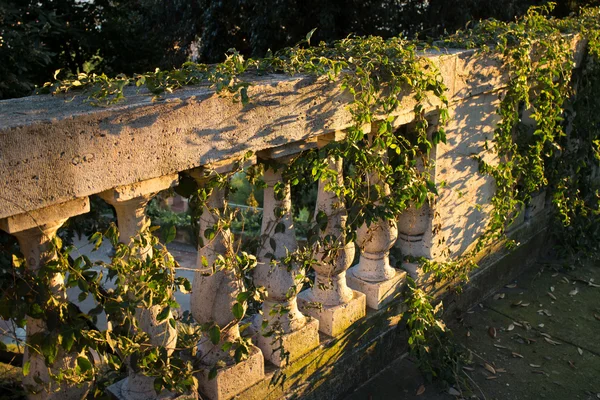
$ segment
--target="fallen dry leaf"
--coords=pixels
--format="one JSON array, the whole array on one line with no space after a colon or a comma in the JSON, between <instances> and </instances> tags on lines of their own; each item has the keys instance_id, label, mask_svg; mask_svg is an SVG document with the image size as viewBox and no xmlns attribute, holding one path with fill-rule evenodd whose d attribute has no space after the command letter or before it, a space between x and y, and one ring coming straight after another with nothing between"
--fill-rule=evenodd
<instances>
[{"instance_id":1,"label":"fallen dry leaf","mask_svg":"<svg viewBox=\"0 0 600 400\"><path fill-rule=\"evenodd\" d=\"M571 282L567 279L567 278L563 276L562 279L562 281L568 284L569 283Z\"/></svg>"},{"instance_id":2,"label":"fallen dry leaf","mask_svg":"<svg viewBox=\"0 0 600 400\"><path fill-rule=\"evenodd\" d=\"M551 292L554 292L555 289L554 286L551 286L550 289Z\"/></svg>"},{"instance_id":3,"label":"fallen dry leaf","mask_svg":"<svg viewBox=\"0 0 600 400\"><path fill-rule=\"evenodd\" d=\"M514 325L519 327L523 327L523 325L521 323L514 321L513 322Z\"/></svg>"},{"instance_id":4,"label":"fallen dry leaf","mask_svg":"<svg viewBox=\"0 0 600 400\"><path fill-rule=\"evenodd\" d=\"M506 288L511 288L509 289L515 288L518 286L516 285L518 284L515 283L511 284L505 285Z\"/></svg>"},{"instance_id":5,"label":"fallen dry leaf","mask_svg":"<svg viewBox=\"0 0 600 400\"><path fill-rule=\"evenodd\" d=\"M570 366L574 369L576 369L576 368L573 362L569 360L568 362Z\"/></svg>"},{"instance_id":6,"label":"fallen dry leaf","mask_svg":"<svg viewBox=\"0 0 600 400\"><path fill-rule=\"evenodd\" d=\"M543 332L540 332L540 335L545 337L547 338L551 338L551 335L548 334Z\"/></svg>"},{"instance_id":7,"label":"fallen dry leaf","mask_svg":"<svg viewBox=\"0 0 600 400\"><path fill-rule=\"evenodd\" d=\"M523 358L523 355L520 354L515 352L512 352L512 356L515 358Z\"/></svg>"},{"instance_id":8,"label":"fallen dry leaf","mask_svg":"<svg viewBox=\"0 0 600 400\"><path fill-rule=\"evenodd\" d=\"M529 363L530 367L537 368L541 368L541 365L534 364L530 364Z\"/></svg>"},{"instance_id":9,"label":"fallen dry leaf","mask_svg":"<svg viewBox=\"0 0 600 400\"><path fill-rule=\"evenodd\" d=\"M557 299L552 293L548 292L547 294L554 300L558 300Z\"/></svg>"},{"instance_id":10,"label":"fallen dry leaf","mask_svg":"<svg viewBox=\"0 0 600 400\"><path fill-rule=\"evenodd\" d=\"M581 350L580 346L579 348L578 346L577 351L581 357L583 354L583 350Z\"/></svg>"},{"instance_id":11,"label":"fallen dry leaf","mask_svg":"<svg viewBox=\"0 0 600 400\"><path fill-rule=\"evenodd\" d=\"M576 289L571 290L569 293L570 296L574 296L578 294L578 288L574 288Z\"/></svg>"},{"instance_id":12,"label":"fallen dry leaf","mask_svg":"<svg viewBox=\"0 0 600 400\"><path fill-rule=\"evenodd\" d=\"M494 348L495 347L503 349L508 349L506 348L508 347L504 346L498 344L494 344Z\"/></svg>"},{"instance_id":13,"label":"fallen dry leaf","mask_svg":"<svg viewBox=\"0 0 600 400\"><path fill-rule=\"evenodd\" d=\"M485 363L484 366L484 368L488 371L493 374L496 374L496 370L491 365L487 363Z\"/></svg>"},{"instance_id":14,"label":"fallen dry leaf","mask_svg":"<svg viewBox=\"0 0 600 400\"><path fill-rule=\"evenodd\" d=\"M475 368L465 366L461 367L464 368L462 369L470 372L475 370L473 369Z\"/></svg>"},{"instance_id":15,"label":"fallen dry leaf","mask_svg":"<svg viewBox=\"0 0 600 400\"><path fill-rule=\"evenodd\" d=\"M487 379L485 380L489 380L496 379L499 377L495 376L489 376L485 378Z\"/></svg>"},{"instance_id":16,"label":"fallen dry leaf","mask_svg":"<svg viewBox=\"0 0 600 400\"><path fill-rule=\"evenodd\" d=\"M509 324L508 328L507 326L507 331L511 331L514 330L515 326L514 324Z\"/></svg>"},{"instance_id":17,"label":"fallen dry leaf","mask_svg":"<svg viewBox=\"0 0 600 400\"><path fill-rule=\"evenodd\" d=\"M511 304L511 306L516 307L522 304L522 300L518 300L520 301L516 301Z\"/></svg>"},{"instance_id":18,"label":"fallen dry leaf","mask_svg":"<svg viewBox=\"0 0 600 400\"><path fill-rule=\"evenodd\" d=\"M416 393L417 397L418 396L422 395L425 391L425 386L423 385L421 385L418 389Z\"/></svg>"},{"instance_id":19,"label":"fallen dry leaf","mask_svg":"<svg viewBox=\"0 0 600 400\"><path fill-rule=\"evenodd\" d=\"M493 327L489 327L488 332L489 336L493 338L496 338L497 334L496 329Z\"/></svg>"},{"instance_id":20,"label":"fallen dry leaf","mask_svg":"<svg viewBox=\"0 0 600 400\"><path fill-rule=\"evenodd\" d=\"M504 373L507 371L503 368L496 368L496 373Z\"/></svg>"},{"instance_id":21,"label":"fallen dry leaf","mask_svg":"<svg viewBox=\"0 0 600 400\"><path fill-rule=\"evenodd\" d=\"M520 306L522 307L526 307L530 305L530 303L521 303Z\"/></svg>"},{"instance_id":22,"label":"fallen dry leaf","mask_svg":"<svg viewBox=\"0 0 600 400\"><path fill-rule=\"evenodd\" d=\"M600 315L596 314L594 314L594 316L599 322L600 320Z\"/></svg>"},{"instance_id":23,"label":"fallen dry leaf","mask_svg":"<svg viewBox=\"0 0 600 400\"><path fill-rule=\"evenodd\" d=\"M453 396L461 396L460 392L455 389L456 388L451 387L448 389L448 393Z\"/></svg>"},{"instance_id":24,"label":"fallen dry leaf","mask_svg":"<svg viewBox=\"0 0 600 400\"><path fill-rule=\"evenodd\" d=\"M553 345L559 345L562 343L553 340L546 337L543 339L550 344Z\"/></svg>"}]
</instances>

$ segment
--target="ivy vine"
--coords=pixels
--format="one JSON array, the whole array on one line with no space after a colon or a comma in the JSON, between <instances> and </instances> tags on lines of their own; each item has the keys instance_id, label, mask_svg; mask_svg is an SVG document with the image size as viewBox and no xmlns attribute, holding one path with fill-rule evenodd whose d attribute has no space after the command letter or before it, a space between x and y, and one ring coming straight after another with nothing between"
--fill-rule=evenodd
<instances>
[{"instance_id":1,"label":"ivy vine","mask_svg":"<svg viewBox=\"0 0 600 400\"><path fill-rule=\"evenodd\" d=\"M94 105L107 105L123 100L126 86L144 88L157 98L186 85L208 85L216 91L246 105L251 74L279 73L312 75L338 82L351 96L352 127L348 128L344 139L295 156L289 164L282 166L266 164L246 170L250 180L259 181L262 168L283 168L283 179L295 187L337 175L329 169L327 159L343 159L345 173L341 184L333 178L327 189L343 199L348 213L345 242L355 241L356 230L365 223L395 219L410 206L420 207L438 194L430 175L430 150L437 144L446 141L445 125L449 118L447 89L435 64L422 53L432 46L402 38L352 37L311 47L312 30L303 42L259 59L246 59L232 49L223 63L211 65L187 62L179 69L111 78L93 73L82 73L46 84L40 91L53 94L83 91ZM578 134L576 147L565 133L573 91L572 35L584 37L595 74L600 53L600 8L583 9L579 15L559 20L549 17L553 4L531 8L527 14L510 23L488 20L436 42L435 46L471 48L499 60L509 79L498 110L500 120L487 149L497 160L489 163L479 156L480 172L494 178L496 187L490 219L484 233L468 253L444 263L422 259L422 269L440 283L464 283L477 265L474 257L492 241L506 240L506 230L535 194L549 189L560 221L567 226L580 215L598 214L597 194L583 193L581 172L598 167L600 138L598 133ZM12 318L23 324L25 314L52 323L60 336L40 338L33 343L50 363L60 345L66 352L77 351L82 359L73 373L60 373L56 379L92 380L96 368L85 352L92 348L103 355L114 372L135 358L135 367L156 378L156 391L166 389L183 392L195 386L195 346L202 334L217 345L225 328L213 324L197 325L189 318L170 319L170 324L178 327L177 357L170 356L165 348L147 345L148 339L136 324L135 309L159 304L164 309L158 317L166 320L176 307L171 296L176 289L189 290L189 282L174 277L175 262L149 232L143 232L128 246L120 244L114 226L107 231L92 238L97 244L106 237L117 250L111 264L105 265L111 278L121 283L111 293L102 288L103 277L85 257L69 260L70 249L55 241L56 260L48 263L41 275L31 276L16 257L13 276L3 280L2 318ZM440 373L448 363L457 363L456 355L442 351L441 362L431 361L428 343L446 331L426 294L412 284L408 291L410 347L432 376ZM248 290L240 293L232 311L238 324L243 318L248 304L261 302L261 290L252 286L250 276L256 260L248 254L231 249L231 254L208 268L236 271L236 276L247 283ZM66 287L79 286L83 297L91 295L99 305L85 318L66 301L49 297L45 275L58 272L69 275ZM207 175L206 183L198 188L187 178L188 188L179 188L191 197L197 218L213 188L227 188L232 173ZM394 126L394 114L407 95L413 98L414 132L410 135L401 134ZM200 233L200 241L211 238L230 227L234 211L225 205L215 226ZM103 333L88 327L102 311L124 328ZM283 263L302 263L302 270L309 270L314 258L309 246L289 256ZM245 338L222 349L240 362L248 353L248 342ZM317 214L308 245L317 243L328 222ZM155 250L150 258L140 258L135 250L150 244ZM47 297L32 299L23 294L22 286L41 288L34 292ZM578 95L595 96L583 85ZM435 98L436 110L427 109L430 98ZM431 113L437 115L436 126L430 127ZM579 169L573 169L572 161L579 158ZM284 185L276 186L276 196L284 190ZM303 272L299 280L308 280Z\"/></svg>"}]
</instances>

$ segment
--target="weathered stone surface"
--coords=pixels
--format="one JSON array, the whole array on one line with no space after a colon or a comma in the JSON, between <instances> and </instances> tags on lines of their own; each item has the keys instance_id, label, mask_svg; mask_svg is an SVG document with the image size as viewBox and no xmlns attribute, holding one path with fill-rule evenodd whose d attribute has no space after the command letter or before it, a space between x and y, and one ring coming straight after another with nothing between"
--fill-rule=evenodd
<instances>
[{"instance_id":1,"label":"weathered stone surface","mask_svg":"<svg viewBox=\"0 0 600 400\"><path fill-rule=\"evenodd\" d=\"M127 201L136 198L149 195L153 195L161 191L177 185L178 181L178 174L171 174L152 179L134 183L129 185L119 186L112 189L101 194L104 199L111 204Z\"/></svg>"},{"instance_id":2,"label":"weathered stone surface","mask_svg":"<svg viewBox=\"0 0 600 400\"><path fill-rule=\"evenodd\" d=\"M0 220L0 228L8 233L14 233L23 231L60 220L63 220L78 215L89 212L90 208L89 199L85 197L50 206L45 208L14 215Z\"/></svg>"},{"instance_id":3,"label":"weathered stone surface","mask_svg":"<svg viewBox=\"0 0 600 400\"><path fill-rule=\"evenodd\" d=\"M287 398L292 399L301 398L305 400L341 399L353 390L356 386L374 376L392 361L406 351L406 337L401 321L404 305L396 300L386 310L375 313L370 311L368 317L356 322L352 329L346 330L343 335L333 338L322 335L320 346L284 368L267 367L264 379L239 394L239 399L250 400L273 400ZM284 382L280 380L273 384L273 379L283 376L287 377Z\"/></svg>"},{"instance_id":4,"label":"weathered stone surface","mask_svg":"<svg viewBox=\"0 0 600 400\"><path fill-rule=\"evenodd\" d=\"M347 282L349 287L366 295L366 306L377 310L382 308L395 299L399 294L406 281L406 272L395 270L395 275L386 280L378 282L371 282L361 279L355 275L356 268L356 266L349 269L346 276Z\"/></svg>"},{"instance_id":5,"label":"weathered stone surface","mask_svg":"<svg viewBox=\"0 0 600 400\"><path fill-rule=\"evenodd\" d=\"M298 300L300 311L305 314L315 318L319 320L319 330L324 333L330 336L335 337L342 335L355 322L366 316L366 295L355 290L351 290L353 297L346 302L332 306L322 305L320 307L311 290L302 291L298 296Z\"/></svg>"},{"instance_id":6,"label":"weathered stone surface","mask_svg":"<svg viewBox=\"0 0 600 400\"><path fill-rule=\"evenodd\" d=\"M67 370L76 368L78 353L67 353L63 349L59 349L54 362L51 366L47 366L44 357L40 351L25 345L23 359L24 365L29 364L29 373L23 377L22 384L30 400L77 400L85 397L91 386L89 382L78 387L67 381L57 382L52 378L51 374L57 374L62 370ZM27 268L35 275L47 262L57 258L56 252L52 250L51 242L58 230L67 219L63 218L14 233L27 264ZM26 319L26 342L31 343L34 335L46 332L54 334L43 319L35 318L28 315ZM66 294L64 282L64 276L60 273L56 273L48 280L49 289L53 295L60 299L66 300ZM56 210L51 210L50 215L56 215Z\"/></svg>"},{"instance_id":7,"label":"weathered stone surface","mask_svg":"<svg viewBox=\"0 0 600 400\"><path fill-rule=\"evenodd\" d=\"M246 106L215 94L206 87L187 88L166 96L163 101L153 102L148 94L138 94L132 89L127 89L126 100L118 105L102 108L94 107L84 102L82 95L70 102L71 97L36 96L0 102L0 189L6 196L0 200L0 218L93 194L118 186L130 184L196 167L223 159L242 155L248 150L257 151L299 141L348 127L352 121L350 113L346 106L350 101L350 96L342 92L337 84L308 77L279 76L249 77L254 83L249 90L252 103ZM458 51L448 55L433 56L434 63L442 62L445 81L452 81L455 71L445 63L455 64ZM413 99L408 95L399 113L412 109ZM436 104L432 102L428 108L434 108Z\"/></svg>"},{"instance_id":8,"label":"weathered stone surface","mask_svg":"<svg viewBox=\"0 0 600 400\"><path fill-rule=\"evenodd\" d=\"M209 369L204 369L197 375L199 382L201 392L210 400L227 400L232 398L242 391L260 381L264 376L264 360L261 351L256 346L251 346L248 358L242 362L218 370L216 376L212 379L208 379Z\"/></svg>"},{"instance_id":9,"label":"weathered stone surface","mask_svg":"<svg viewBox=\"0 0 600 400\"><path fill-rule=\"evenodd\" d=\"M267 168L263 177L265 184L263 214L261 230L261 242L257 255L257 265L254 272L254 285L265 287L266 297L261 307L262 313L257 315L257 344L266 358L278 366L296 359L319 345L318 321L306 318L298 309L296 294L302 289L303 281L296 276L304 277L306 272L301 264L293 261L290 266L283 262L287 255L296 251L298 247L296 239L292 211L291 191L289 182L285 182L285 186L281 197L275 195L275 185L283 181L282 169ZM286 159L279 159L281 163ZM287 353L287 357L281 356Z\"/></svg>"},{"instance_id":10,"label":"weathered stone surface","mask_svg":"<svg viewBox=\"0 0 600 400\"><path fill-rule=\"evenodd\" d=\"M305 317L305 321L304 325L288 333L278 333L267 337L262 334L260 323L262 319L258 318L254 321L259 322L255 328L256 334L253 339L262 352L265 359L269 361L279 368L295 361L307 353L319 346L319 320ZM282 349L288 354L287 358L283 358L280 349Z\"/></svg>"},{"instance_id":11,"label":"weathered stone surface","mask_svg":"<svg viewBox=\"0 0 600 400\"><path fill-rule=\"evenodd\" d=\"M3 194L0 204L0 218L101 192L108 189L183 171L227 158L241 156L249 150L263 150L347 127L352 119L345 105L349 102L349 96L343 93L337 85L307 77L270 76L261 78L251 77L254 84L249 90L253 102L246 106L214 93L206 87L187 88L167 96L164 101L152 102L150 96L128 90L126 101L116 106L100 108L84 104L80 98L68 103L65 97L37 96L0 102L0 190Z\"/></svg>"},{"instance_id":12,"label":"weathered stone surface","mask_svg":"<svg viewBox=\"0 0 600 400\"><path fill-rule=\"evenodd\" d=\"M0 193L0 218L95 194L114 187L138 182L189 169L224 159L240 156L249 150L258 151L304 140L346 128L352 123L348 106L352 97L341 90L338 82L304 76L267 75L245 77L254 84L249 89L251 103L245 106L224 96L217 95L207 86L187 87L154 102L150 94L127 87L125 101L106 107L95 107L86 102L84 93L54 96L36 96L0 101ZM443 49L439 51L429 51L426 55L437 68L448 89L447 96L452 104L474 96L494 92L506 84L506 72L499 70L500 60L471 50ZM404 118L411 116L414 100L407 92L395 114ZM571 40L575 64L582 61L584 42L573 36ZM430 96L425 103L426 110L435 110L440 101Z\"/></svg>"},{"instance_id":13,"label":"weathered stone surface","mask_svg":"<svg viewBox=\"0 0 600 400\"><path fill-rule=\"evenodd\" d=\"M119 229L119 239L121 243L129 244L140 232L149 226L150 222L145 213L147 203L158 192L178 184L178 175L174 174L111 189L100 194L101 197L115 208L117 215L117 221ZM150 345L167 348L167 354L171 355L176 345L177 339L177 333L176 328L170 325L169 320L173 318L171 311L165 320L159 321L157 317L162 312L163 306L155 305L148 308L137 308L136 315L139 326L149 337ZM146 376L137 372L130 365L129 376L124 381L119 393L127 400L147 400L165 398L171 393L157 394L154 389L154 376ZM152 255L152 246L148 245L140 250L138 256L144 258Z\"/></svg>"},{"instance_id":14,"label":"weathered stone surface","mask_svg":"<svg viewBox=\"0 0 600 400\"><path fill-rule=\"evenodd\" d=\"M117 400L130 400L139 399L140 393L136 392L132 393L129 388L128 383L129 378L125 378L125 379L115 383L108 387L107 390L110 395ZM154 393L150 398L157 400L197 400L198 396L196 394L178 395L164 390L158 394Z\"/></svg>"},{"instance_id":15,"label":"weathered stone surface","mask_svg":"<svg viewBox=\"0 0 600 400\"><path fill-rule=\"evenodd\" d=\"M432 230L435 231L430 240L430 258L443 260L464 254L486 227L487 219L492 208L490 201L495 192L495 184L493 178L479 173L479 161L472 156L476 155L492 165L497 162L497 158L493 152L485 147L493 138L494 130L499 118L496 111L500 101L500 92L471 97L454 105L450 110L452 118L447 127L447 143L439 143L435 150L435 170L434 175L439 194L432 208Z\"/></svg>"}]
</instances>

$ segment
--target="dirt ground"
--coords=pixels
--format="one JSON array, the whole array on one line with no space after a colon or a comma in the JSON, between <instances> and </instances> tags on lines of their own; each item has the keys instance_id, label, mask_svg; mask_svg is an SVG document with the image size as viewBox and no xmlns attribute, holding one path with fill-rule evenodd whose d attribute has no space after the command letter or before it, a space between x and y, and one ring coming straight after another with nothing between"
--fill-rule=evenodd
<instances>
[{"instance_id":1,"label":"dirt ground","mask_svg":"<svg viewBox=\"0 0 600 400\"><path fill-rule=\"evenodd\" d=\"M458 320L449 322L456 339L470 356L472 364L463 370L470 381L471 392L458 387L446 388L424 382L415 365L409 357L399 360L349 396L347 400L407 399L428 400L466 398L489 400L522 399L550 399L555 400L600 399L600 266L590 263L574 268L568 264L538 263L524 274L469 311Z\"/></svg>"}]
</instances>

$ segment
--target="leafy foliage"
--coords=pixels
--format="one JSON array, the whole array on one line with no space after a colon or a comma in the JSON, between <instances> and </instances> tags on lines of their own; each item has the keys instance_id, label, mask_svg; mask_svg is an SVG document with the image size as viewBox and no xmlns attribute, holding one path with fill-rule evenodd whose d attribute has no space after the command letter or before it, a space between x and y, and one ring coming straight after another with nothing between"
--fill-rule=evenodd
<instances>
[{"instance_id":1,"label":"leafy foliage","mask_svg":"<svg viewBox=\"0 0 600 400\"><path fill-rule=\"evenodd\" d=\"M29 0L5 0L0 7L0 98L18 97L30 94L34 88L51 79L53 71L60 69L66 74L91 73L113 75L120 73L132 75L136 72L158 68L166 70L179 66L188 59L210 63L222 61L229 49L236 48L244 56L260 57L300 41L308 31L316 27L315 42L329 42L351 35L376 35L387 38L399 35L423 39L435 38L464 27L472 21L492 17L506 22L524 13L530 5L541 4L542 0L432 0L425 2L418 0L350 0L297 1L193 0L158 1L154 0L97 0L93 1L59 0L40 2ZM556 15L565 16L582 6L597 4L597 0L570 0L561 3Z\"/></svg>"},{"instance_id":2,"label":"leafy foliage","mask_svg":"<svg viewBox=\"0 0 600 400\"><path fill-rule=\"evenodd\" d=\"M212 65L188 62L179 68L109 78L106 74L83 73L48 84L46 90L56 93L84 90L96 104L120 102L126 86L135 84L158 96L188 85L208 83L215 90L245 104L249 101L247 76L251 73L307 74L340 84L353 98L350 108L353 120L345 138L296 156L285 166L265 163L264 168L283 168L283 179L295 187L308 187L321 179L329 182L327 190L336 194L347 210L348 222L341 237L323 236L328 224L327 216L318 212L307 238L309 246L285 257L284 264L299 263L307 270L315 261L311 246L319 244L330 257L354 238L358 227L378 221L395 219L411 205L420 206L438 193L430 175L430 149L446 140L445 125L448 119L446 88L435 65L419 52L428 48L424 43L399 37L353 37L312 46L314 29L298 45L269 53L263 58L247 58L232 49L224 62ZM497 190L492 202L494 208L486 231L472 251L448 262L425 262L422 268L440 282L466 281L475 265L474 256L493 240L505 239L505 231L519 211L539 190L550 189L562 223L567 224L583 215L597 215L597 196L581 189L590 183L579 174L598 167L598 132L575 124L575 136L566 137L565 110L569 105L573 67L569 37L564 33L579 33L589 40L590 56L598 57L599 9L584 9L580 16L558 20L549 16L553 5L529 9L526 15L512 22L487 20L445 39L441 44L476 48L485 56L497 58L509 78L498 112L501 118L487 151L498 157L496 164L479 157L481 172L495 178ZM149 375L156 376L155 364L172 372L159 381L159 386L181 390L178 379L191 384L186 352L178 360L184 364L169 363L164 350L142 345L148 339L135 328L135 308L161 304L166 313L175 307L170 297L176 286L186 284L173 278L173 260L157 249L156 258L132 257L134 250L117 244L113 227L106 234L118 251L108 270L126 288L115 298L100 290L99 277L85 258L73 267L62 254L47 267L52 272L70 272L68 285L80 285L81 290L91 292L101 308L128 329L110 339L95 333L77 336L72 345L94 345L101 350L115 347L108 340L119 341L119 354L138 352ZM446 367L457 371L457 356L449 351L444 330L426 294L412 285L407 302L411 311L408 320L411 348L428 375L439 375ZM246 252L236 252L230 242L226 254L219 255L214 265L202 265L208 269L229 271L249 286L231 307L236 324L243 318L250 300L260 301L262 293L249 282L256 260ZM208 171L203 187L192 182L184 188L193 206L192 221L197 221L213 189L229 189L231 177L243 170L243 162L252 155L248 154L231 173L221 174ZM199 234L200 241L211 240L230 229L235 223L235 212L226 206L210 211L219 217L217 223ZM413 108L414 122L410 132L396 129L394 112L408 103ZM22 320L23 314L46 319L46 310L36 308L30 298L5 316ZM189 331L207 336L215 346L229 327L208 324L194 328L193 323ZM248 342L241 340L222 349L238 361L248 354ZM581 85L581 93L593 98L595 78ZM330 167L330 160L343 160L344 177ZM247 169L248 180L255 184L261 173L258 169ZM138 248L157 242L141 233ZM45 276L29 277L23 269L23 280L31 284ZM282 183L274 189L279 197L285 189ZM131 276L140 277L149 268L148 278L131 280ZM48 298L35 299L36 304L48 304ZM593 63L586 76L596 77ZM277 244L273 239L269 246L275 251ZM280 219L286 210L276 210ZM126 312L114 314L117 306ZM18 301L15 293L7 301ZM527 115L532 123L522 123ZM80 370L88 366L82 360ZM17 259L14 267L22 268Z\"/></svg>"}]
</instances>

